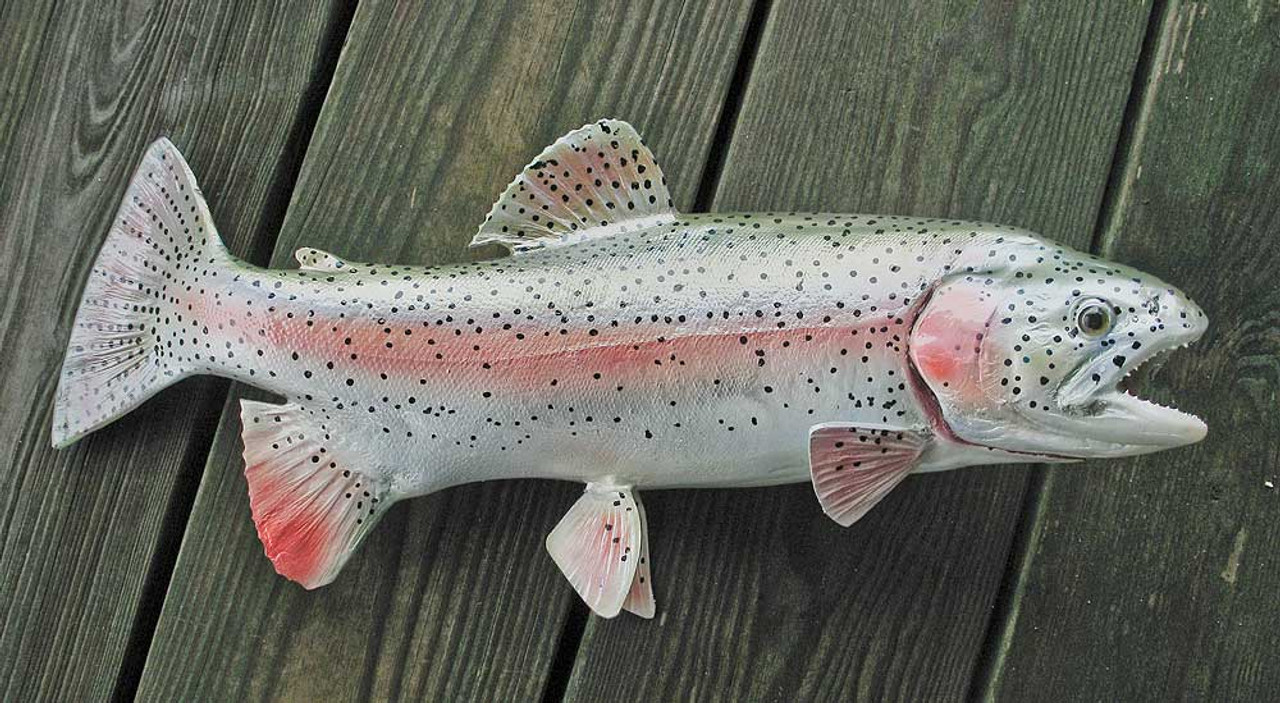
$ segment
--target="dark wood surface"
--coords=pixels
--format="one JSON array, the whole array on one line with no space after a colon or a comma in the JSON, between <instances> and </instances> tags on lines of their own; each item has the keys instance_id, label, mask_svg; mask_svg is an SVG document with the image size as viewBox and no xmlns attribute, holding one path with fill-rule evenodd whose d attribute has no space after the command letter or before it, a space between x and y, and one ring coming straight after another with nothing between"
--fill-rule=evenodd
<instances>
[{"instance_id":1,"label":"dark wood surface","mask_svg":"<svg viewBox=\"0 0 1280 703\"><path fill-rule=\"evenodd\" d=\"M1012 14L1004 3L842 3L815 0L776 4L766 28L713 208L723 210L792 209L924 214L1015 223L1087 248L1097 214L1148 15L1138 3L1042 3ZM1027 475L1025 467L994 467L910 478L856 525L845 530L823 515L808 484L763 490L661 493L648 497L654 580L666 619L656 628L645 622L590 620L569 688L570 700L673 700L682 698L736 700L954 700L966 696L1009 554Z\"/></svg>"},{"instance_id":2,"label":"dark wood surface","mask_svg":"<svg viewBox=\"0 0 1280 703\"><path fill-rule=\"evenodd\" d=\"M120 11L86 3L13 2L0 4L0 330L0 448L0 493L4 496L0 554L0 700L97 700L133 688L196 483L227 385L205 378L165 392L137 412L62 452L50 449L50 418L58 371L83 283L135 164L150 140L167 133L182 148L197 170L228 243L238 254L262 260L279 220L272 198L288 197L291 147L314 99L323 96L325 41L340 10L323 3L218 5L182 2L138 3Z\"/></svg>"},{"instance_id":3,"label":"dark wood surface","mask_svg":"<svg viewBox=\"0 0 1280 703\"><path fill-rule=\"evenodd\" d=\"M1001 645L1002 667L990 690L999 700L1022 701L1048 689L1065 699L1158 700L1275 701L1280 681L1273 659L1280 646L1280 444L1280 226L1280 7L1185 3L1172 5L1161 19L1145 90L1141 126L1125 156L1117 206L1105 229L1105 253L1179 283L1208 313L1212 326L1204 339L1144 379L1148 397L1195 412L1210 423L1210 437L1192 448L1127 461L1052 470L1042 496L1012 620Z\"/></svg>"},{"instance_id":4,"label":"dark wood surface","mask_svg":"<svg viewBox=\"0 0 1280 703\"><path fill-rule=\"evenodd\" d=\"M363 2L358 9L273 255L273 264L289 266L296 246L317 246L359 260L441 263L468 257L466 246L489 207L519 170L562 133L600 116L626 115L660 154L679 206L691 205L729 82L750 6L740 2L603 4L429 3ZM506 482L465 487L397 505L332 585L311 593L274 575L250 522L240 447L238 408L227 410L204 476L140 689L151 700L288 699L537 700L548 683L561 634L576 597L545 552L544 538L576 498L579 487L547 482Z\"/></svg>"},{"instance_id":5,"label":"dark wood surface","mask_svg":"<svg viewBox=\"0 0 1280 703\"><path fill-rule=\"evenodd\" d=\"M1267 4L834 0L605 3L396 2L365 0L321 6L270 3L0 4L0 330L0 435L13 438L0 470L5 507L0 555L0 699L47 700L377 700L1266 700L1277 688L1280 501L1280 429L1275 418L1280 350L1280 171L1280 11ZM549 482L501 482L452 490L396 506L332 586L310 593L274 575L253 530L241 467L237 391L215 380L187 381L65 452L47 449L55 377L81 285L134 163L150 138L168 133L193 163L223 236L240 256L288 267L296 246L316 246L359 259L432 264L497 253L464 249L481 217L519 167L563 132L603 115L633 121L664 164L679 208L875 211L990 219L1024 226L1165 276L1199 300L1214 322L1205 340L1139 380L1145 394L1206 416L1212 433L1202 445L1150 457L1058 469L990 468L913 478L847 531L822 516L808 487L647 493L658 618L589 617L543 550L543 541L579 489Z\"/></svg>"}]
</instances>

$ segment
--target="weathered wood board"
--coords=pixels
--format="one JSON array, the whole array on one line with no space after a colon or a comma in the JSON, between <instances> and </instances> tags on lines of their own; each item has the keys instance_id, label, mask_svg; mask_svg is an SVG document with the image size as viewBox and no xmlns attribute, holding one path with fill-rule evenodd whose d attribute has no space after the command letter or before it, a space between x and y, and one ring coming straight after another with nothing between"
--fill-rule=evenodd
<instances>
[{"instance_id":1,"label":"weathered wood board","mask_svg":"<svg viewBox=\"0 0 1280 703\"><path fill-rule=\"evenodd\" d=\"M313 245L361 259L434 264L458 259L493 200L525 163L564 132L604 115L633 121L661 154L679 206L692 203L750 9L744 2L599 4L470 2L400 3L369 1L360 3L281 232L272 263L287 266L296 245ZM514 482L465 487L397 506L332 585L310 593L274 574L251 525L240 452L238 411L229 407L214 444L139 690L147 700L288 699L534 700L545 688L567 612L581 606L542 548L544 539L581 489L565 484Z\"/></svg>"},{"instance_id":2,"label":"weathered wood board","mask_svg":"<svg viewBox=\"0 0 1280 703\"><path fill-rule=\"evenodd\" d=\"M149 140L168 133L199 170L231 249L243 255L262 259L276 224L271 198L288 193L293 143L306 121L330 33L341 10L332 3L241 3L231 6L162 1L109 9L94 3L17 2L0 4L0 302L0 438L0 494L4 495L0 555L0 700L104 700L132 689L163 593L154 586L164 581L227 385L211 380L192 381L159 396L133 415L61 452L49 447L50 414L61 361L80 291L131 173Z\"/></svg>"},{"instance_id":3,"label":"weathered wood board","mask_svg":"<svg viewBox=\"0 0 1280 703\"><path fill-rule=\"evenodd\" d=\"M1148 6L1138 3L849 3L814 1L777 3L769 16L714 205L716 210L781 209L905 213L1017 223L1082 248L1090 243L1148 17ZM822 515L809 485L746 491L652 493L647 496L655 586L661 614L657 624L634 619L590 620L567 691L569 700L956 700L966 696L1006 564L1027 475L1021 466L970 470L910 479L853 528L844 530Z\"/></svg>"},{"instance_id":4,"label":"weathered wood board","mask_svg":"<svg viewBox=\"0 0 1280 703\"><path fill-rule=\"evenodd\" d=\"M1208 439L1194 447L1124 462L1050 471L1000 647L997 668L985 694L1006 701L1029 700L1050 689L1057 700L1275 700L1280 682L1274 655L1280 648L1280 420L1280 237L1280 8L1273 3L1171 3L1161 20L1115 208L1105 231L1105 253L1174 281L1204 307L1212 323L1205 339L1145 378L1145 395L1201 415L1211 427Z\"/></svg>"}]
</instances>

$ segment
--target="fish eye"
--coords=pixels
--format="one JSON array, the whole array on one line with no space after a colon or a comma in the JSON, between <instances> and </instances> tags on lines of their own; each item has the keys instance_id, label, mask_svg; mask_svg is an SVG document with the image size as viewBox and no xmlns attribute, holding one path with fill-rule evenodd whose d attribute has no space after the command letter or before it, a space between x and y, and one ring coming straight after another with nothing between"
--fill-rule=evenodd
<instances>
[{"instance_id":1,"label":"fish eye","mask_svg":"<svg viewBox=\"0 0 1280 703\"><path fill-rule=\"evenodd\" d=\"M1076 315L1076 324L1081 333L1088 337L1099 337L1110 331L1114 320L1110 305L1101 300L1093 299L1082 302L1077 308Z\"/></svg>"}]
</instances>

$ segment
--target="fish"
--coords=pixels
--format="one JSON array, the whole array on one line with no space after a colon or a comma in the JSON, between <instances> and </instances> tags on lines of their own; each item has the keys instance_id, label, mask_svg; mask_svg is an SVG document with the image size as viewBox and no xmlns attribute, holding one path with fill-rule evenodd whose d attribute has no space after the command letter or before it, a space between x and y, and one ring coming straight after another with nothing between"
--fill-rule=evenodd
<instances>
[{"instance_id":1,"label":"fish","mask_svg":"<svg viewBox=\"0 0 1280 703\"><path fill-rule=\"evenodd\" d=\"M552 559L587 606L606 619L625 611L650 619L656 612L643 490L812 484L818 508L842 527L855 523L910 474L1000 463L1057 463L1136 455L1193 444L1208 432L1202 419L1129 393L1125 379L1144 363L1200 339L1209 324L1204 312L1181 291L1156 277L1011 227L952 219L813 213L679 213L660 167L631 124L599 119L556 140L523 169L485 216L471 246L502 245L510 256L436 267L358 262L309 247L296 251L297 269L266 269L235 258L222 243L195 177L179 150L163 137L146 149L84 286L59 379L51 430L52 445L62 448L125 414L161 389L193 375L220 376L273 393L283 402L239 401L249 506L265 553L279 574L309 589L330 583L392 503L459 485L501 479L554 479L584 484L584 491L545 539Z\"/></svg>"}]
</instances>

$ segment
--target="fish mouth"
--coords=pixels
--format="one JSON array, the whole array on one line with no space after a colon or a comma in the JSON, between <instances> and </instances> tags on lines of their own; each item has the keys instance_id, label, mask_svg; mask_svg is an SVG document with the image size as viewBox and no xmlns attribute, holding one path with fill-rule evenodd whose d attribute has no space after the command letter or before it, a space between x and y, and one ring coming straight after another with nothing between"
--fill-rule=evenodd
<instances>
[{"instance_id":1,"label":"fish mouth","mask_svg":"<svg viewBox=\"0 0 1280 703\"><path fill-rule=\"evenodd\" d=\"M1119 456L1145 453L1197 443L1207 435L1208 427L1202 419L1192 414L1139 396L1136 390L1164 364L1170 354L1197 341L1205 332L1205 325L1201 324L1151 342L1139 348L1102 354L1080 366L1058 390L1058 403L1063 412L1077 420L1080 429L1088 439L1101 443L1097 451L1085 452L1090 456Z\"/></svg>"}]
</instances>

